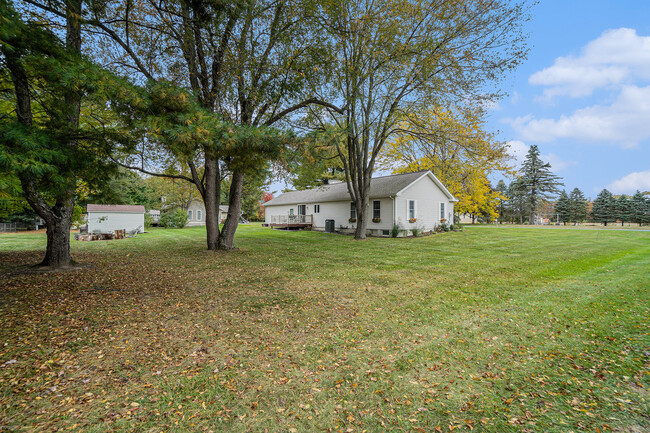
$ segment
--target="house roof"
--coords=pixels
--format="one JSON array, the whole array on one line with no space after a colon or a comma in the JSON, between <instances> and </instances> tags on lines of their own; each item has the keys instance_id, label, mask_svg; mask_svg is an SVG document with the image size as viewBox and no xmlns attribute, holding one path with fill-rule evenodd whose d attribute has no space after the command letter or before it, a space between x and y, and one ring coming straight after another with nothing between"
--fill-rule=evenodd
<instances>
[{"instance_id":1,"label":"house roof","mask_svg":"<svg viewBox=\"0 0 650 433\"><path fill-rule=\"evenodd\" d=\"M264 203L263 206L269 206L302 203L324 202L350 200L350 196L348 190L346 182L325 185L312 189L287 192ZM419 172L401 174L372 178L370 190L370 199L376 198L391 197L398 195L403 190L422 177L429 176L451 201L457 201L435 176L429 171L421 171Z\"/></svg>"},{"instance_id":2,"label":"house roof","mask_svg":"<svg viewBox=\"0 0 650 433\"><path fill-rule=\"evenodd\" d=\"M141 205L115 205L93 204L87 204L87 212L98 212L121 213L145 213L145 207Z\"/></svg>"}]
</instances>

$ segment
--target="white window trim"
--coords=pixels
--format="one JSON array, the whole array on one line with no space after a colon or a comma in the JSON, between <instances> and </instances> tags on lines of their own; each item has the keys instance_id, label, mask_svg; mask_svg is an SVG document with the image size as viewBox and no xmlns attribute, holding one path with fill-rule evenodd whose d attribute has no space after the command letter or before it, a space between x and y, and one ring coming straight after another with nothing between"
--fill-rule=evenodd
<instances>
[{"instance_id":1,"label":"white window trim","mask_svg":"<svg viewBox=\"0 0 650 433\"><path fill-rule=\"evenodd\" d=\"M193 212L192 210L188 210L188 220L193 220Z\"/></svg>"},{"instance_id":2,"label":"white window trim","mask_svg":"<svg viewBox=\"0 0 650 433\"><path fill-rule=\"evenodd\" d=\"M196 215L197 221L201 221L202 217L202 212L201 210L197 210Z\"/></svg>"}]
</instances>

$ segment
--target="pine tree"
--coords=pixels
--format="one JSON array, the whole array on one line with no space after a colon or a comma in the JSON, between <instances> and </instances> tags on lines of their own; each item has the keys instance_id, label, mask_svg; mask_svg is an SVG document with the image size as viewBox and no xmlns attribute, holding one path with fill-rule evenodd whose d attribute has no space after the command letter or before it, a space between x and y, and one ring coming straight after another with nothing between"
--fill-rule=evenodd
<instances>
[{"instance_id":1,"label":"pine tree","mask_svg":"<svg viewBox=\"0 0 650 433\"><path fill-rule=\"evenodd\" d=\"M646 223L650 223L650 199L645 197L638 189L631 199L631 217L630 221L636 223L640 226Z\"/></svg>"},{"instance_id":2,"label":"pine tree","mask_svg":"<svg viewBox=\"0 0 650 433\"><path fill-rule=\"evenodd\" d=\"M587 219L588 213L588 202L580 189L574 188L571 193L569 197L570 205L570 213L569 220L575 223L581 222Z\"/></svg>"},{"instance_id":3,"label":"pine tree","mask_svg":"<svg viewBox=\"0 0 650 433\"><path fill-rule=\"evenodd\" d=\"M596 222L602 222L606 227L608 222L612 222L616 220L616 202L612 194L607 189L603 189L599 194L593 203L593 208L591 214L592 219Z\"/></svg>"},{"instance_id":4,"label":"pine tree","mask_svg":"<svg viewBox=\"0 0 650 433\"><path fill-rule=\"evenodd\" d=\"M562 190L555 204L554 209L557 216L558 220L566 225L566 221L570 221L571 210L571 206L570 199L568 195L565 190Z\"/></svg>"},{"instance_id":5,"label":"pine tree","mask_svg":"<svg viewBox=\"0 0 650 433\"><path fill-rule=\"evenodd\" d=\"M537 211L542 202L550 198L558 192L558 186L562 185L558 176L552 174L550 163L545 163L541 160L538 146L532 144L522 166L521 185L525 192L529 216L529 224L534 224Z\"/></svg>"},{"instance_id":6,"label":"pine tree","mask_svg":"<svg viewBox=\"0 0 650 433\"><path fill-rule=\"evenodd\" d=\"M617 199L615 203L616 215L616 219L621 221L621 226L624 226L624 222L630 222L633 217L633 212L631 200L624 194Z\"/></svg>"},{"instance_id":7,"label":"pine tree","mask_svg":"<svg viewBox=\"0 0 650 433\"><path fill-rule=\"evenodd\" d=\"M523 219L527 211L526 192L520 178L510 183L507 194L509 198L508 203L508 208L510 213L511 221L515 223L523 224Z\"/></svg>"}]
</instances>

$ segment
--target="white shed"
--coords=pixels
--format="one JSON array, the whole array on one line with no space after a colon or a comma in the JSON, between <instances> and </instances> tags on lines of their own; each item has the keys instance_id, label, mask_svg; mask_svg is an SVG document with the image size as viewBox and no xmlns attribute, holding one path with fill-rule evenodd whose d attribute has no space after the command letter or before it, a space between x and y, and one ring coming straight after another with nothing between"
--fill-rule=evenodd
<instances>
[{"instance_id":1,"label":"white shed","mask_svg":"<svg viewBox=\"0 0 650 433\"><path fill-rule=\"evenodd\" d=\"M122 229L128 232L136 230L140 233L144 233L144 219L145 207L140 205L115 205L87 204L88 226L88 233L96 232L107 233Z\"/></svg>"}]
</instances>

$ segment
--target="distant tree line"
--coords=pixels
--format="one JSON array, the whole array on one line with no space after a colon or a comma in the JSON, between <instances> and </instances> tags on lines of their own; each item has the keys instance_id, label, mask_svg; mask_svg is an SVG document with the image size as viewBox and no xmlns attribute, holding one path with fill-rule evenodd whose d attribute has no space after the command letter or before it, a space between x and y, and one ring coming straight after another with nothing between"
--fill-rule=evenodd
<instances>
[{"instance_id":1,"label":"distant tree line","mask_svg":"<svg viewBox=\"0 0 650 433\"><path fill-rule=\"evenodd\" d=\"M591 216L592 220L604 224L619 222L623 225L626 223L636 223L641 225L650 223L650 197L638 190L631 198L624 194L617 197L613 195L609 190L603 189L594 201Z\"/></svg>"}]
</instances>

